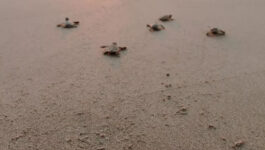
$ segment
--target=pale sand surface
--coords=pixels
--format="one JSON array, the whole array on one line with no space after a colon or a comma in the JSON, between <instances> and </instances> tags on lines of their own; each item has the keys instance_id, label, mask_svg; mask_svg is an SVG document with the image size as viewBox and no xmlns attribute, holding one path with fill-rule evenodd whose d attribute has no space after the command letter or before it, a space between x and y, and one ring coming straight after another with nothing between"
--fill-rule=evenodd
<instances>
[{"instance_id":1,"label":"pale sand surface","mask_svg":"<svg viewBox=\"0 0 265 150\"><path fill-rule=\"evenodd\" d=\"M101 148L109 150L230 150L234 142L238 140L246 141L241 150L265 150L265 20L263 16L265 12L265 0L102 0L0 0L0 150L95 150ZM118 58L110 58L102 55L101 45L108 44L114 41L130 49ZM166 30L159 33L150 33L146 28L146 24L158 22L156 18L169 13L173 14L175 22L165 23ZM81 22L80 28L70 30L56 29L56 24L61 23L66 16ZM219 27L227 31L227 36L223 38L209 38L204 35L212 27ZM176 112L182 107L187 108L187 115L182 115ZM208 125L214 125L217 129L208 129ZM166 88L164 84L172 84L171 88ZM169 78L165 75L170 72ZM171 95L171 99L166 98Z\"/></svg>"}]
</instances>

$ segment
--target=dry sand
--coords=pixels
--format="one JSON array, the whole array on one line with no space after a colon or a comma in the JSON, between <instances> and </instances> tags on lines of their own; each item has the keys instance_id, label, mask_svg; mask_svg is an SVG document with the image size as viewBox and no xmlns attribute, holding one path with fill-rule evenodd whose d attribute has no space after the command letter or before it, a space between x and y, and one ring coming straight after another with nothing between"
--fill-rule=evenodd
<instances>
[{"instance_id":1,"label":"dry sand","mask_svg":"<svg viewBox=\"0 0 265 150\"><path fill-rule=\"evenodd\" d=\"M231 150L235 141L242 140L246 143L240 149L245 150L265 150L265 21L262 17L265 12L265 0L247 0L37 0L0 0L0 150L129 150ZM114 41L130 49L119 58L110 58L102 55L101 45L108 44ZM157 18L168 13L174 14L175 22L165 23L166 30L159 33L150 33L146 28L146 24L157 22ZM80 28L71 30L64 30L55 27L67 16L81 22ZM227 31L227 36L223 38L209 38L204 35L212 27L219 27Z\"/></svg>"}]
</instances>

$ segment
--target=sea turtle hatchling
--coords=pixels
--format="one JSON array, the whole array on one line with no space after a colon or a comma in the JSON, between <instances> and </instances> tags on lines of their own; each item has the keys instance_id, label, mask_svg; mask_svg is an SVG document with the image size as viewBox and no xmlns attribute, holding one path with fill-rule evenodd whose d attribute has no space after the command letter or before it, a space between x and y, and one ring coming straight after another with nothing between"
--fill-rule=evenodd
<instances>
[{"instance_id":1,"label":"sea turtle hatchling","mask_svg":"<svg viewBox=\"0 0 265 150\"><path fill-rule=\"evenodd\" d=\"M162 17L159 18L160 21L164 22L173 21L172 15L170 14L171 15L166 15Z\"/></svg>"},{"instance_id":2,"label":"sea turtle hatchling","mask_svg":"<svg viewBox=\"0 0 265 150\"><path fill-rule=\"evenodd\" d=\"M79 21L72 22L74 23L69 22L69 18L67 16L65 19L65 23L59 24L56 26L58 27L71 29L69 28L75 28L79 25Z\"/></svg>"},{"instance_id":3,"label":"sea turtle hatchling","mask_svg":"<svg viewBox=\"0 0 265 150\"><path fill-rule=\"evenodd\" d=\"M209 32L208 31L206 35L209 37L223 36L225 36L226 32L225 34L225 31L222 30L217 28L212 28Z\"/></svg>"},{"instance_id":4,"label":"sea turtle hatchling","mask_svg":"<svg viewBox=\"0 0 265 150\"><path fill-rule=\"evenodd\" d=\"M147 24L147 26L151 32L156 31L166 30L165 29L165 27L163 25L159 24L155 24L151 25Z\"/></svg>"},{"instance_id":5,"label":"sea turtle hatchling","mask_svg":"<svg viewBox=\"0 0 265 150\"><path fill-rule=\"evenodd\" d=\"M117 43L115 42L114 41L111 45L107 46L103 45L105 46L102 46L100 47L105 49L106 50L102 53L105 55L114 56L119 56L121 51L123 51L127 50L127 47L119 47Z\"/></svg>"}]
</instances>

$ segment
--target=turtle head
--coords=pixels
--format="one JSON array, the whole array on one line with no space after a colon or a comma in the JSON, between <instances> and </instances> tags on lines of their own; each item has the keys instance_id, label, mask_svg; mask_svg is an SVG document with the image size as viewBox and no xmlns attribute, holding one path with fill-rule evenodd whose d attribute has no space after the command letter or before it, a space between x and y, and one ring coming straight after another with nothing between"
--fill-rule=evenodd
<instances>
[{"instance_id":1,"label":"turtle head","mask_svg":"<svg viewBox=\"0 0 265 150\"><path fill-rule=\"evenodd\" d=\"M151 28L151 25L147 24L146 26L150 28Z\"/></svg>"}]
</instances>

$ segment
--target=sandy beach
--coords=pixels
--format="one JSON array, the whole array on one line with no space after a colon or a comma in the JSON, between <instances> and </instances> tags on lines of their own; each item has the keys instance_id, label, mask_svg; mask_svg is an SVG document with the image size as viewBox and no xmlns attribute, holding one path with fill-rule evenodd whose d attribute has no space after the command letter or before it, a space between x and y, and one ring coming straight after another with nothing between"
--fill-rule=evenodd
<instances>
[{"instance_id":1,"label":"sandy beach","mask_svg":"<svg viewBox=\"0 0 265 150\"><path fill-rule=\"evenodd\" d=\"M265 0L259 0L252 1L246 0L37 0L0 0L0 150L234 150L265 150L265 20L261 17L265 12ZM129 47L119 58L104 56L100 47L117 41L119 45ZM153 34L146 29L146 24L161 23L158 18L166 14L172 14L174 18L173 22L162 23L167 29ZM57 28L57 24L63 22L65 17L69 17L73 21L80 21L80 27L69 30ZM225 37L211 38L206 36L206 32L215 27L223 29L228 33ZM241 140L245 143L237 148L233 148L236 142Z\"/></svg>"}]
</instances>

